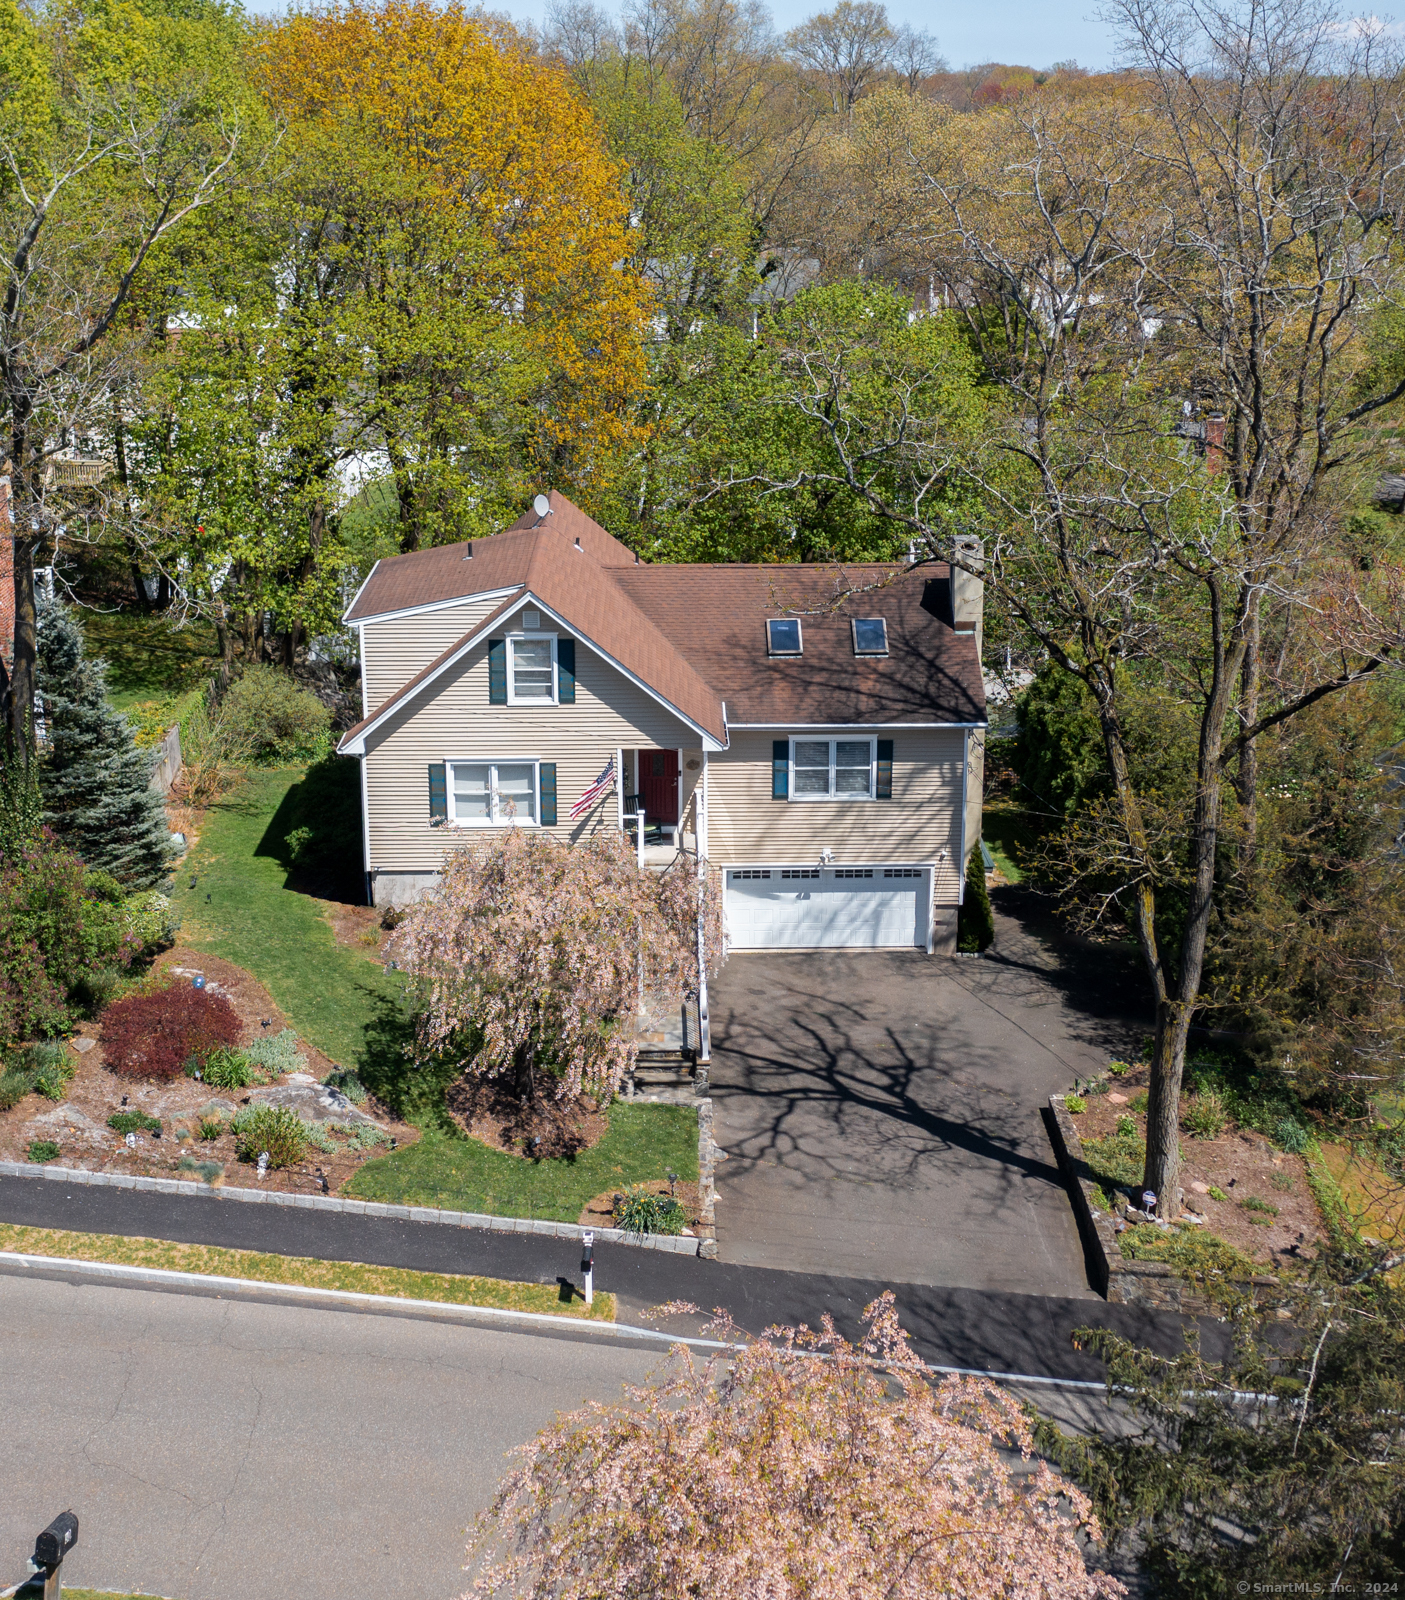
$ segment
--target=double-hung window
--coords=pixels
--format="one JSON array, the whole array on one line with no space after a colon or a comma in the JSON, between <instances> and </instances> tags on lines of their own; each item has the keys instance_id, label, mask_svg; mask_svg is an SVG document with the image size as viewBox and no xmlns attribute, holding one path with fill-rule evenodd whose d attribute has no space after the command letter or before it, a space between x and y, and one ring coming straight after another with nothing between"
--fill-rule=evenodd
<instances>
[{"instance_id":1,"label":"double-hung window","mask_svg":"<svg viewBox=\"0 0 1405 1600\"><path fill-rule=\"evenodd\" d=\"M844 799L870 799L874 797L875 741L871 739L836 738L832 739L797 739L792 740L790 796L796 800Z\"/></svg>"},{"instance_id":2,"label":"double-hung window","mask_svg":"<svg viewBox=\"0 0 1405 1600\"><path fill-rule=\"evenodd\" d=\"M449 763L448 820L451 825L467 827L479 826L534 825L540 821L538 764L534 762L505 762L501 763Z\"/></svg>"},{"instance_id":3,"label":"double-hung window","mask_svg":"<svg viewBox=\"0 0 1405 1600\"><path fill-rule=\"evenodd\" d=\"M527 633L508 637L508 702L514 704L552 704L557 702L556 662L556 635Z\"/></svg>"}]
</instances>

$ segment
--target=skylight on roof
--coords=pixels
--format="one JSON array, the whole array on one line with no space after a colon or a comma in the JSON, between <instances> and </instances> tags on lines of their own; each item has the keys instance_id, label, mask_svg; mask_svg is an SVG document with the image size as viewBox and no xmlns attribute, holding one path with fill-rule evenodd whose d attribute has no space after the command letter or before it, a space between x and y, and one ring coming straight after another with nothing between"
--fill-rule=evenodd
<instances>
[{"instance_id":1,"label":"skylight on roof","mask_svg":"<svg viewBox=\"0 0 1405 1600\"><path fill-rule=\"evenodd\" d=\"M886 620L882 618L863 618L852 620L854 650L856 655L885 655L889 652L886 630Z\"/></svg>"},{"instance_id":2,"label":"skylight on roof","mask_svg":"<svg viewBox=\"0 0 1405 1600\"><path fill-rule=\"evenodd\" d=\"M767 619L768 653L772 655L800 655L802 651L801 625L799 619Z\"/></svg>"}]
</instances>

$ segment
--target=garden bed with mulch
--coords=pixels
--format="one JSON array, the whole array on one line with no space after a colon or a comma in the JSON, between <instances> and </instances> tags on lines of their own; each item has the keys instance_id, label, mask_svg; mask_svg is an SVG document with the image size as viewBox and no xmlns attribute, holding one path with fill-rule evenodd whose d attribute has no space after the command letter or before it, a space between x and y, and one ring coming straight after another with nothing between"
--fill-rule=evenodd
<instances>
[{"instance_id":1,"label":"garden bed with mulch","mask_svg":"<svg viewBox=\"0 0 1405 1600\"><path fill-rule=\"evenodd\" d=\"M68 1063L73 1073L59 1104L36 1092L27 1095L0 1117L0 1160L27 1161L31 1142L46 1141L59 1146L55 1164L90 1171L148 1177L219 1178L213 1172L192 1172L191 1160L220 1169L229 1182L291 1192L334 1192L389 1144L356 1150L331 1134L332 1151L309 1150L306 1159L257 1179L253 1167L238 1160L229 1121L252 1092L248 1089L219 1089L184 1075L172 1081L149 1081L116 1075L105 1065L98 1021L83 1024L68 1041ZM242 968L212 955L178 945L157 958L146 988L191 983L197 974L204 976L206 988L227 998L239 1019L242 1045L279 1035L289 1024L265 988ZM274 1084L321 1083L335 1064L301 1038L296 1048L302 1059L296 1073L275 1077ZM161 1124L160 1135L145 1129L136 1132L136 1149L128 1148L124 1135L108 1127L108 1118L121 1111L143 1113ZM419 1139L418 1130L393 1118L372 1098L362 1108L400 1147ZM202 1111L207 1126L220 1121L224 1130L214 1139L201 1138Z\"/></svg>"},{"instance_id":2,"label":"garden bed with mulch","mask_svg":"<svg viewBox=\"0 0 1405 1600\"><path fill-rule=\"evenodd\" d=\"M1327 1232L1308 1180L1304 1157L1278 1149L1262 1133L1227 1122L1215 1137L1196 1137L1185 1124L1184 1117L1196 1104L1193 1093L1182 1100L1182 1183L1186 1208L1205 1218L1205 1229L1270 1271L1312 1258ZM1150 1076L1147 1064L1135 1064L1119 1078L1108 1079L1107 1093L1082 1095L1087 1110L1076 1114L1064 1103L1083 1146L1084 1158L1107 1198L1119 1187L1123 1201L1129 1188L1139 1191L1146 1127L1144 1096ZM1119 1133L1119 1122L1125 1131L1129 1118L1135 1131Z\"/></svg>"},{"instance_id":3,"label":"garden bed with mulch","mask_svg":"<svg viewBox=\"0 0 1405 1600\"><path fill-rule=\"evenodd\" d=\"M699 1227L701 1201L700 1183L679 1180L672 1183L665 1178L628 1186L635 1190L664 1197L671 1196L683 1207L689 1232ZM619 1188L605 1191L591 1199L583 1209L578 1219L580 1224L588 1227L605 1228L621 1226L614 1218L614 1198L623 1191Z\"/></svg>"},{"instance_id":4,"label":"garden bed with mulch","mask_svg":"<svg viewBox=\"0 0 1405 1600\"><path fill-rule=\"evenodd\" d=\"M449 1116L465 1134L499 1152L532 1160L571 1158L597 1145L609 1130L608 1118L593 1099L557 1100L548 1093L524 1102L498 1080L475 1081L465 1077L449 1084L444 1097Z\"/></svg>"}]
</instances>

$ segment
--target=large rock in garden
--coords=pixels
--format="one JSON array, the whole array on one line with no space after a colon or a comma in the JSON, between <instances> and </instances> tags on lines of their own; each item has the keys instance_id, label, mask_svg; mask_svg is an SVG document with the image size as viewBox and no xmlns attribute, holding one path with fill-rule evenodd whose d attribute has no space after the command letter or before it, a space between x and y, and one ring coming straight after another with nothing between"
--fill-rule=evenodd
<instances>
[{"instance_id":1,"label":"large rock in garden","mask_svg":"<svg viewBox=\"0 0 1405 1600\"><path fill-rule=\"evenodd\" d=\"M314 1082L310 1083L291 1083L250 1090L249 1103L288 1107L307 1121L331 1123L345 1128L364 1124L374 1124L374 1119L358 1108L338 1089Z\"/></svg>"}]
</instances>

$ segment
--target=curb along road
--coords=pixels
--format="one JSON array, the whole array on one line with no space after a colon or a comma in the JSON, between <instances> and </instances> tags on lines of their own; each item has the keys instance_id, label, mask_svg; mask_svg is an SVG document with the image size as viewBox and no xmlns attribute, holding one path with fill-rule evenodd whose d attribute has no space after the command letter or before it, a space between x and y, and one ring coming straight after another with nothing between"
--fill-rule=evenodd
<instances>
[{"instance_id":1,"label":"curb along road","mask_svg":"<svg viewBox=\"0 0 1405 1600\"><path fill-rule=\"evenodd\" d=\"M152 1238L274 1253L551 1284L580 1278L577 1239L446 1226L433 1222L305 1207L223 1204L206 1192L205 1197L0 1175L0 1220L29 1226ZM935 1365L982 1371L1098 1381L1102 1364L1071 1345L1074 1328L1103 1325L1169 1356L1181 1349L1181 1317L1088 1299L1058 1299L938 1286L892 1284L901 1318L922 1358ZM857 1333L863 1307L890 1285L880 1282L740 1266L604 1241L596 1248L596 1287L616 1294L621 1318L637 1324L650 1307L672 1301L690 1302L706 1313L725 1307L742 1328L756 1333L773 1323L818 1323L827 1311L846 1338ZM1211 1351L1223 1332L1210 1322L1201 1329Z\"/></svg>"},{"instance_id":2,"label":"curb along road","mask_svg":"<svg viewBox=\"0 0 1405 1600\"><path fill-rule=\"evenodd\" d=\"M510 1233L525 1233L580 1240L587 1229L577 1224L461 1212L430 1207L416 1207L229 1186L213 1189L203 1182L100 1173L40 1164L0 1162L0 1177L38 1178L71 1186L105 1187L195 1198L215 1198L239 1204L261 1204L403 1220ZM715 1256L715 1241L694 1236L671 1236L629 1233L623 1229L593 1229L597 1242L609 1242L689 1256Z\"/></svg>"}]
</instances>

